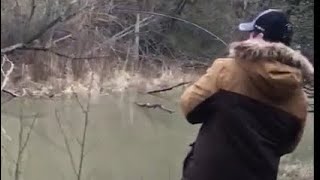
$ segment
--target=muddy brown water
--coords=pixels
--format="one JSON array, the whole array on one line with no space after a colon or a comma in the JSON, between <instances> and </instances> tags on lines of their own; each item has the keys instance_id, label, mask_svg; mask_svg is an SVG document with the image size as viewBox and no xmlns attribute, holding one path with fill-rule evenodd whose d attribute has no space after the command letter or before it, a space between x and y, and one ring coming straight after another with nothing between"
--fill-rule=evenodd
<instances>
[{"instance_id":1,"label":"muddy brown water","mask_svg":"<svg viewBox=\"0 0 320 180\"><path fill-rule=\"evenodd\" d=\"M93 97L91 102L83 165L82 180L180 180L182 161L189 149L188 145L194 140L199 126L193 126L187 123L181 115L178 104L178 98L181 93L180 89L171 92L156 96L133 93L113 94L100 97ZM3 156L1 170L1 177L8 180L15 179L15 171L18 148L19 120L20 108L23 112L23 118L22 125L25 130L24 138L25 138L35 113L39 115L22 157L20 179L27 180L69 180L76 179L64 141L63 136L57 122L55 111L57 110L75 162L75 169L78 169L79 164L81 132L83 131L84 115L75 98L64 98L60 97L51 99L37 99L25 98L15 99L2 106L1 111L2 125L11 138L11 142L2 136ZM284 158L280 170L280 179L313 179L313 114L310 115L302 141L294 153ZM171 114L159 109L148 109L139 107L133 102L146 103L157 103L176 112ZM84 105L85 99L81 99Z\"/></svg>"}]
</instances>

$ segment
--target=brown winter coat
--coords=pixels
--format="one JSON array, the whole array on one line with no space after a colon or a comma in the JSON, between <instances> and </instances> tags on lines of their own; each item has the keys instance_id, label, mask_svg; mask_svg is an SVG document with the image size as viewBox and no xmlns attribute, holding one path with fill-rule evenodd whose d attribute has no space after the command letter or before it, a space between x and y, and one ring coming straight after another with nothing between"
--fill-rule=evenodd
<instances>
[{"instance_id":1,"label":"brown winter coat","mask_svg":"<svg viewBox=\"0 0 320 180\"><path fill-rule=\"evenodd\" d=\"M232 157L229 153L222 154L223 151L229 152L229 148L237 149L237 147L228 147L229 139L228 135L230 135L230 139L249 130L245 129L250 125L242 125L248 122L254 124L250 130L268 140L286 139L280 142L286 146L276 157L272 152L283 145L274 146L272 151L268 147L277 143L270 143L267 147L265 142L257 138L252 140L252 146L257 146L261 151L261 159L270 155L270 159L275 159L273 164L269 159L270 166L261 166L261 169L266 169L265 173L274 175L266 176L260 172L261 177L257 177L257 170L242 175L239 173L238 177L253 179L252 177L259 179L274 179L276 176L278 160L282 155L293 151L300 139L306 119L307 113L307 100L303 90L304 81L313 82L313 76L314 70L312 64L303 55L280 43L271 43L260 40L249 40L241 42L235 42L230 45L229 57L215 60L213 64L202 77L187 89L183 94L181 98L181 104L182 110L187 119L191 123L203 123L198 136L192 158L197 166L204 166L198 168L195 166L185 169L185 179L190 180L208 180L216 174L218 179L224 179L224 176L218 175L222 171L222 166L218 167L214 170L214 161L219 161L219 156L225 156ZM233 134L225 134L225 131L213 132L214 128L218 129L229 128L225 126L233 126L233 120L238 118L243 123L232 132ZM237 162L237 156L234 156L229 162ZM283 127L285 130L285 122L287 127L288 133L283 133ZM274 168L274 170L267 173L267 167ZM210 143L213 144L216 142L222 145L216 144L210 149ZM226 108L235 109L239 109L232 112ZM233 171L230 165L227 166L229 171ZM271 137L267 137L264 133L266 132ZM270 125L265 131L264 127ZM207 166L212 166L212 171ZM292 124L292 130L288 127ZM203 142L199 144L197 148L198 141ZM266 147L269 150L261 150ZM233 112L234 118L230 117ZM252 166L259 167L256 165L252 164ZM200 170L202 168L208 171ZM226 122L230 119L230 123ZM223 136L223 143L221 139Z\"/></svg>"}]
</instances>

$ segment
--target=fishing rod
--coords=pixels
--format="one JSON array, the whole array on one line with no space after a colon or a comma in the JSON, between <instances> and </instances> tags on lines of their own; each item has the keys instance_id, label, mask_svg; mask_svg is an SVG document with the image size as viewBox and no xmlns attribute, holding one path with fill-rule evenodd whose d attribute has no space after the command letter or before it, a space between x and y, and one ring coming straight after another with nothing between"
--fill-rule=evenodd
<instances>
[{"instance_id":1,"label":"fishing rod","mask_svg":"<svg viewBox=\"0 0 320 180\"><path fill-rule=\"evenodd\" d=\"M137 10L133 9L123 8L116 8L112 10L112 12L119 13L132 13L147 14L157 16L159 16L172 19L183 22L184 23L191 25L205 32L216 39L216 40L220 42L226 46L227 46L227 43L218 36L207 29L204 28L197 24L181 18L165 14L161 13L146 11Z\"/></svg>"}]
</instances>

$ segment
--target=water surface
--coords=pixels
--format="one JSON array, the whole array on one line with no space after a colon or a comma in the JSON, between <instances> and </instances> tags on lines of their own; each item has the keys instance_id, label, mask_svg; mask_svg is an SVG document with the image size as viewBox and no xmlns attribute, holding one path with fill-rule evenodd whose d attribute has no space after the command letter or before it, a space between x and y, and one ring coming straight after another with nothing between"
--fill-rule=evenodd
<instances>
[{"instance_id":1,"label":"water surface","mask_svg":"<svg viewBox=\"0 0 320 180\"><path fill-rule=\"evenodd\" d=\"M180 180L182 162L188 150L188 145L194 140L199 126L193 126L187 123L181 115L178 104L178 98L182 91L178 90L156 96L136 94L138 93L115 94L101 97L93 98L90 109L83 165L82 179L89 180L103 180L107 179L114 180ZM78 169L82 134L84 125L84 114L75 98L32 99L28 98L20 98L11 101L2 106L2 123L12 140L8 141L2 137L2 143L6 150L2 166L2 177L9 180L14 179L15 163L17 157L20 108L24 114L22 123L26 133L34 115L39 114L22 159L21 176L23 180L69 180L76 179L65 144L64 138L58 125L55 112L57 111L72 152L75 164L75 169ZM310 114L309 119L303 139L296 151L291 155L284 158L282 164L281 179L285 179L289 176L295 176L301 179L301 174L310 173L304 177L310 179L313 173L313 115ZM171 114L159 109L150 109L139 107L134 102L143 103L160 104L175 112ZM81 99L85 107L86 99Z\"/></svg>"}]
</instances>

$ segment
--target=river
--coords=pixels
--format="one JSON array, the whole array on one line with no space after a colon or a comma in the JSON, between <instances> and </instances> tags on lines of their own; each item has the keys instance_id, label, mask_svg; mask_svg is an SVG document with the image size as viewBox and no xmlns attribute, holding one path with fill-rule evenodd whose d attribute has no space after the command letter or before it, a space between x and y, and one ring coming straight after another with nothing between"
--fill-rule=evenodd
<instances>
[{"instance_id":1,"label":"river","mask_svg":"<svg viewBox=\"0 0 320 180\"><path fill-rule=\"evenodd\" d=\"M82 170L81 179L88 180L179 180L181 175L181 168L183 159L188 151L188 145L194 140L199 126L193 126L187 123L181 115L178 104L178 98L182 91L180 89L156 96L133 93L117 93L100 97L93 97L90 104ZM37 118L21 159L20 171L20 180L68 180L77 179L74 171L78 172L81 150L81 142L85 116L76 98L68 98L56 97L51 99L19 98L6 103L1 108L2 124L11 140L2 137L3 155L1 170L1 177L8 180L15 179L15 171L18 151L20 122L24 130L22 137L27 140L29 128L36 113ZM310 115L302 141L296 151L282 160L280 171L280 180L291 179L313 179L313 139L314 135L313 124L313 114ZM160 104L175 113L169 113L158 108L152 109L137 106L134 102L143 103ZM65 143L68 142L74 163L74 170ZM82 104L86 109L86 99L81 99ZM22 111L22 121L18 120ZM58 127L61 121L62 128Z\"/></svg>"}]
</instances>

